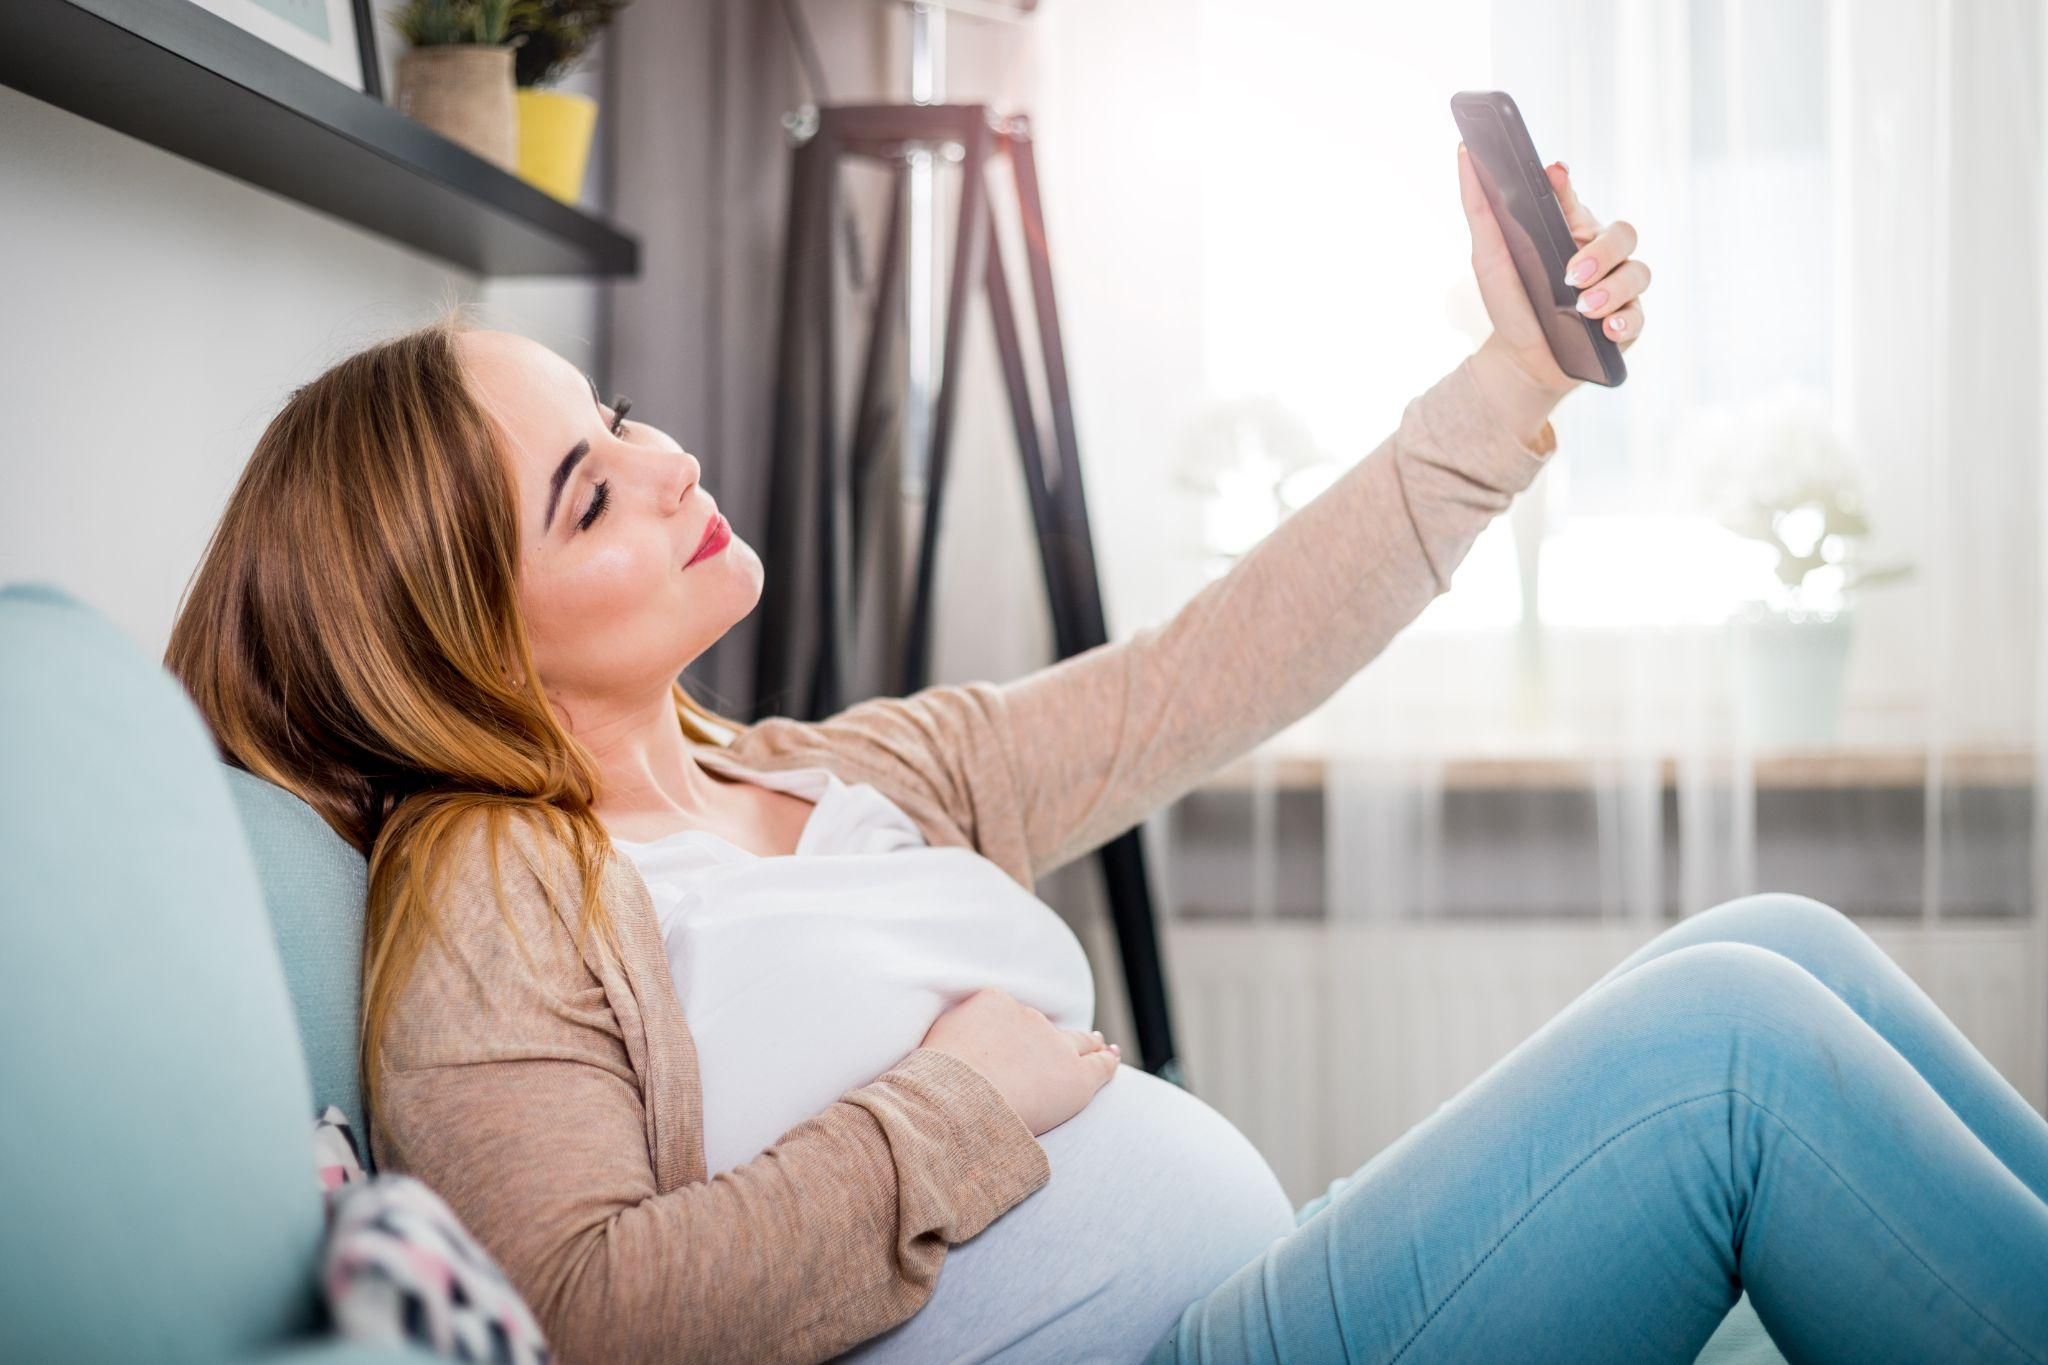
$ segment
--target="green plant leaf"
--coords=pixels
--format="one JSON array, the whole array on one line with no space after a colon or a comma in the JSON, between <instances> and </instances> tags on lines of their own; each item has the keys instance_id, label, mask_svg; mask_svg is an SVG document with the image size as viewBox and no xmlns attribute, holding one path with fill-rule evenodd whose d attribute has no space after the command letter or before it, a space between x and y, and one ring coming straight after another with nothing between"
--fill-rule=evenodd
<instances>
[{"instance_id":1,"label":"green plant leaf","mask_svg":"<svg viewBox=\"0 0 2048 1365\"><path fill-rule=\"evenodd\" d=\"M548 86L567 76L604 29L631 0L512 0L505 31L520 40L515 57L515 83L521 87Z\"/></svg>"}]
</instances>

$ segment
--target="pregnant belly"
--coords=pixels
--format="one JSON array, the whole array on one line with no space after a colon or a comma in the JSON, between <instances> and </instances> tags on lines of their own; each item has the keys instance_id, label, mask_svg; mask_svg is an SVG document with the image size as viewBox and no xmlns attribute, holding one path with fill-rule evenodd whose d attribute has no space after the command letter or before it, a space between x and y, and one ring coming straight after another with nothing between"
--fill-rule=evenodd
<instances>
[{"instance_id":1,"label":"pregnant belly","mask_svg":"<svg viewBox=\"0 0 2048 1365\"><path fill-rule=\"evenodd\" d=\"M914 1317L840 1357L848 1361L1014 1360L1140 1360L1188 1306L1293 1228L1293 1207L1271 1168L1242 1133L1193 1095L1136 1067L1126 1066L1076 1116L1040 1137L1052 1170L1050 1181L970 1240L950 1248L932 1297Z\"/></svg>"}]
</instances>

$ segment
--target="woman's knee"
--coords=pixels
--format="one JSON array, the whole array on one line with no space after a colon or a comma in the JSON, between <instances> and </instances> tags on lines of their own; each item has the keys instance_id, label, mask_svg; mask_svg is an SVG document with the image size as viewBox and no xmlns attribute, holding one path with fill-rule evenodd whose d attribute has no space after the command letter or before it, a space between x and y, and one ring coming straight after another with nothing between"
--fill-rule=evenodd
<instances>
[{"instance_id":1,"label":"woman's knee","mask_svg":"<svg viewBox=\"0 0 2048 1365\"><path fill-rule=\"evenodd\" d=\"M1763 946L1817 971L1830 953L1842 951L1858 952L1874 946L1865 931L1842 911L1818 899L1791 892L1764 892L1743 896L1718 904L1684 922L1692 934L1737 940Z\"/></svg>"},{"instance_id":2,"label":"woman's knee","mask_svg":"<svg viewBox=\"0 0 2048 1365\"><path fill-rule=\"evenodd\" d=\"M1672 924L1612 969L1597 984L1604 985L1648 962L1687 947L1716 942L1748 943L1780 954L1830 982L1842 975L1843 965L1876 948L1864 931L1845 914L1824 902L1797 893L1765 892L1727 900Z\"/></svg>"},{"instance_id":3,"label":"woman's knee","mask_svg":"<svg viewBox=\"0 0 2048 1365\"><path fill-rule=\"evenodd\" d=\"M1635 994L1633 1000L1616 1000L1617 1007L1639 1014L1648 1012L1668 1038L1695 1037L1719 1043L1733 1031L1768 1039L1799 1034L1817 1012L1842 1006L1826 984L1798 962L1770 948L1739 940L1718 940L1685 945L1643 964L1623 979Z\"/></svg>"},{"instance_id":4,"label":"woman's knee","mask_svg":"<svg viewBox=\"0 0 2048 1365\"><path fill-rule=\"evenodd\" d=\"M1645 963L1589 999L1596 1002L1579 1035L1598 1051L1598 1083L1649 1109L1721 1095L1740 1097L1750 1110L1768 1111L1783 1121L1807 1112L1811 1104L1842 1105L1867 1099L1874 1048L1888 1050L1835 992L1795 961L1769 949L1741 941L1710 941L1684 946Z\"/></svg>"},{"instance_id":5,"label":"woman's knee","mask_svg":"<svg viewBox=\"0 0 2048 1365\"><path fill-rule=\"evenodd\" d=\"M1801 893L1782 891L1766 891L1748 894L1718 903L1694 917L1694 921L1763 918L1779 922L1799 922L1830 926L1839 923L1854 927L1853 921L1832 905Z\"/></svg>"}]
</instances>

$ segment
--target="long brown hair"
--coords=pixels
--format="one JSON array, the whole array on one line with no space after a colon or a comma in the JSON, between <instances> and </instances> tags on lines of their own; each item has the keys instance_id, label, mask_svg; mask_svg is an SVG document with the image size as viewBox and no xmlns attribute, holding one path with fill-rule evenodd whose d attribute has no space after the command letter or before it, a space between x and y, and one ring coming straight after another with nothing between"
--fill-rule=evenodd
<instances>
[{"instance_id":1,"label":"long brown hair","mask_svg":"<svg viewBox=\"0 0 2048 1365\"><path fill-rule=\"evenodd\" d=\"M431 935L439 934L436 873L454 846L482 822L494 867L508 818L530 818L572 851L581 878L582 926L619 946L597 888L612 846L594 810L599 774L589 751L563 728L539 691L519 602L517 496L499 437L460 368L455 337L471 325L456 306L426 325L361 350L293 392L259 439L183 598L164 659L208 721L224 760L299 795L369 861L359 1048L367 1103L394 1002ZM747 727L699 705L677 681L672 688L679 720L689 739L722 747Z\"/></svg>"}]
</instances>

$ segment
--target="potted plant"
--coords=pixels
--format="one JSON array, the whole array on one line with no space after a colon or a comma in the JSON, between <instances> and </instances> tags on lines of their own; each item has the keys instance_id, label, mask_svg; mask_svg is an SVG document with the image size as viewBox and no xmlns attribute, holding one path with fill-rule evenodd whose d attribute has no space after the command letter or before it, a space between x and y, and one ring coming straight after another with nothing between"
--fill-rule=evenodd
<instances>
[{"instance_id":1,"label":"potted plant","mask_svg":"<svg viewBox=\"0 0 2048 1365\"><path fill-rule=\"evenodd\" d=\"M410 46L398 59L395 105L399 110L506 170L516 170L518 148L513 61L516 42L507 32L513 0L407 0L387 16Z\"/></svg>"},{"instance_id":2,"label":"potted plant","mask_svg":"<svg viewBox=\"0 0 2048 1365\"><path fill-rule=\"evenodd\" d=\"M598 106L587 94L550 88L570 73L595 39L629 0L514 0L508 31L518 44L514 59L518 129L518 174L563 202L574 203L580 198Z\"/></svg>"},{"instance_id":3,"label":"potted plant","mask_svg":"<svg viewBox=\"0 0 2048 1365\"><path fill-rule=\"evenodd\" d=\"M1857 470L1832 428L1821 394L1787 387L1745 404L1702 412L1688 436L1693 463L1721 526L1770 549L1770 572L1761 576L1736 618L1742 665L1739 704L1752 740L1767 747L1829 744L1837 732L1857 598L1868 588L1907 576L1905 564L1873 565L1867 554L1872 531Z\"/></svg>"}]
</instances>

